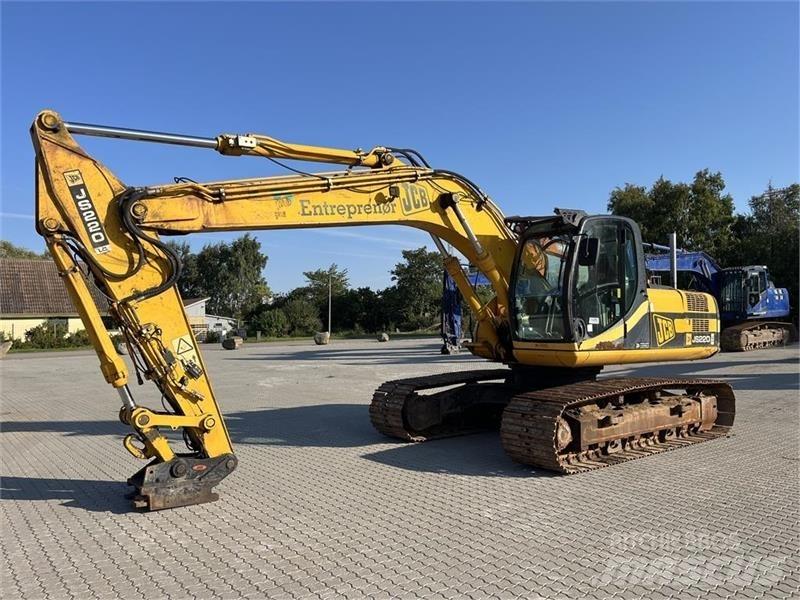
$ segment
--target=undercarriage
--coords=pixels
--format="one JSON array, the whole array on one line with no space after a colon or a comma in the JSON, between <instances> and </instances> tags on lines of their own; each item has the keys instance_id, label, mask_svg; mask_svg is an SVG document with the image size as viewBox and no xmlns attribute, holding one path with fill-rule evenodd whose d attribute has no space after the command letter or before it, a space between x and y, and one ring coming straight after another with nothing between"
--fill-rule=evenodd
<instances>
[{"instance_id":1,"label":"undercarriage","mask_svg":"<svg viewBox=\"0 0 800 600\"><path fill-rule=\"evenodd\" d=\"M377 430L390 437L416 442L498 428L504 449L517 462L565 474L582 472L724 436L733 424L735 412L734 394L726 382L705 379L619 378L596 380L597 370L548 370L547 375L539 370L496 369L471 371L391 381L376 390L370 408L370 417Z\"/></svg>"},{"instance_id":2,"label":"undercarriage","mask_svg":"<svg viewBox=\"0 0 800 600\"><path fill-rule=\"evenodd\" d=\"M797 328L791 323L772 321L747 321L743 323L724 328L722 332L720 342L721 349L727 352L748 351L778 346L785 346L798 338Z\"/></svg>"}]
</instances>

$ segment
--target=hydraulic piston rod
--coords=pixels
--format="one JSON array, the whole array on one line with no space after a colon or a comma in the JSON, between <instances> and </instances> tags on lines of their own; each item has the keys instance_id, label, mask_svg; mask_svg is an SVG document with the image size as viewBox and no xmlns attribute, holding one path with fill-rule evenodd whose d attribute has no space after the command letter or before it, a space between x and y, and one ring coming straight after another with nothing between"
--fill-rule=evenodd
<instances>
[{"instance_id":1,"label":"hydraulic piston rod","mask_svg":"<svg viewBox=\"0 0 800 600\"><path fill-rule=\"evenodd\" d=\"M446 208L450 208L454 212L473 248L476 255L475 264L486 276L491 283L496 295L498 310L501 315L507 313L508 307L508 283L502 277L492 256L485 250L475 234L467 219L461 210L458 204L459 198L452 194L450 201L446 203Z\"/></svg>"},{"instance_id":2,"label":"hydraulic piston rod","mask_svg":"<svg viewBox=\"0 0 800 600\"><path fill-rule=\"evenodd\" d=\"M325 162L375 168L386 168L394 162L394 157L388 149L381 147L374 148L370 151L340 149L288 143L265 136L232 134L224 134L214 137L201 137L82 123L60 122L53 113L43 113L41 120L43 126L52 131L56 131L63 126L71 134L121 139L213 149L224 155L248 155L275 158Z\"/></svg>"},{"instance_id":3,"label":"hydraulic piston rod","mask_svg":"<svg viewBox=\"0 0 800 600\"><path fill-rule=\"evenodd\" d=\"M89 136L104 137L160 143L218 149L218 138L206 138L167 133L121 128L90 124L65 122L64 126L70 133Z\"/></svg>"}]
</instances>

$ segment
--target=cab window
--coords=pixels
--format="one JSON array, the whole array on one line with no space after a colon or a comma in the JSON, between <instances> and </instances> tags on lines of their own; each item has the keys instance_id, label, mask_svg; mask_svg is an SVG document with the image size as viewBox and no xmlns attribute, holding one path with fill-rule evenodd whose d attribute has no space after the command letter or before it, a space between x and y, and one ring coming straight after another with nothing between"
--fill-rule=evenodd
<instances>
[{"instance_id":1,"label":"cab window","mask_svg":"<svg viewBox=\"0 0 800 600\"><path fill-rule=\"evenodd\" d=\"M759 291L762 292L768 289L767 277L766 272L762 271L760 272L759 273L759 283L760 287Z\"/></svg>"},{"instance_id":2,"label":"cab window","mask_svg":"<svg viewBox=\"0 0 800 600\"><path fill-rule=\"evenodd\" d=\"M761 287L760 273L751 273L748 278L747 282L748 294L748 301L751 307L757 305L760 300L760 295L764 288ZM762 271L761 275L765 275Z\"/></svg>"},{"instance_id":3,"label":"cab window","mask_svg":"<svg viewBox=\"0 0 800 600\"><path fill-rule=\"evenodd\" d=\"M565 338L562 292L566 278L568 241L559 237L551 238L542 237L526 240L520 255L514 294L514 302L517 338L524 340L561 340Z\"/></svg>"},{"instance_id":4,"label":"cab window","mask_svg":"<svg viewBox=\"0 0 800 600\"><path fill-rule=\"evenodd\" d=\"M635 242L632 230L627 225L617 222L599 220L588 225L584 232L585 237L598 239L598 248L597 259L593 265L578 265L573 290L574 317L583 321L587 337L593 337L603 332L621 320L632 307L637 293L638 277Z\"/></svg>"}]
</instances>

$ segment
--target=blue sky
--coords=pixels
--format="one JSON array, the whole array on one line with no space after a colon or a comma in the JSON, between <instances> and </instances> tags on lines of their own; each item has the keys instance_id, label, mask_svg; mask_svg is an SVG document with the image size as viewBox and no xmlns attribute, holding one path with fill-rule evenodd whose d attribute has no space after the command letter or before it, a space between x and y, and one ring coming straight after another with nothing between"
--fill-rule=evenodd
<instances>
[{"instance_id":1,"label":"blue sky","mask_svg":"<svg viewBox=\"0 0 800 600\"><path fill-rule=\"evenodd\" d=\"M2 199L0 236L38 251L44 246L33 230L33 156L27 127L40 109L55 108L68 120L199 135L253 131L293 141L342 147L407 146L420 150L434 166L460 171L480 184L508 214L549 214L555 205L604 212L610 190L627 182L649 185L659 176L686 181L704 167L722 171L739 210L769 183L779 186L798 181L798 3L405 3L243 3L7 3L2 3ZM349 269L352 284L385 287L402 249L426 244L426 234L403 227L257 232L269 259L265 277L276 292L303 284L302 272L336 263ZM80 143L131 186L167 182L177 175L202 180L278 174L278 168L257 158L229 158L204 150L79 137ZM192 248L237 235L190 235Z\"/></svg>"}]
</instances>

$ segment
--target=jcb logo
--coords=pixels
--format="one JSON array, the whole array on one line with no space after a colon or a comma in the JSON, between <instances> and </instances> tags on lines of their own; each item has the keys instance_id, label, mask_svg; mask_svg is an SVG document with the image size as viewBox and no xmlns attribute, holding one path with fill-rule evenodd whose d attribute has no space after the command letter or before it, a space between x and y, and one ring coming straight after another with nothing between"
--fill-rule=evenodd
<instances>
[{"instance_id":1,"label":"jcb logo","mask_svg":"<svg viewBox=\"0 0 800 600\"><path fill-rule=\"evenodd\" d=\"M659 347L669 342L675 338L675 328L673 320L659 315L653 315L653 322L656 335L656 340Z\"/></svg>"},{"instance_id":2,"label":"jcb logo","mask_svg":"<svg viewBox=\"0 0 800 600\"><path fill-rule=\"evenodd\" d=\"M430 207L430 200L426 189L422 186L409 183L403 183L402 185L404 192L401 198L402 213L408 215L423 211Z\"/></svg>"}]
</instances>

